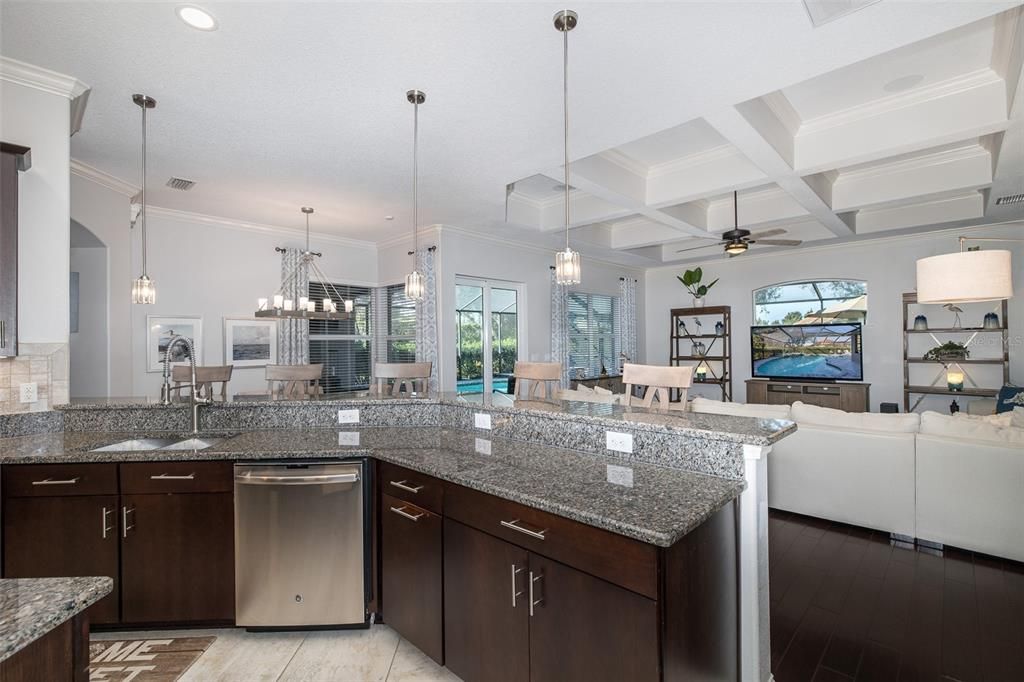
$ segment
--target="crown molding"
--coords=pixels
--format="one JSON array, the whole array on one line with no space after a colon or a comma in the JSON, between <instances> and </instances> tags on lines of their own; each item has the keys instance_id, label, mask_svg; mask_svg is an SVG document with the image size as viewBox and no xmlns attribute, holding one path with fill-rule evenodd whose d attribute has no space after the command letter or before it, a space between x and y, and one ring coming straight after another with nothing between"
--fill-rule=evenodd
<instances>
[{"instance_id":1,"label":"crown molding","mask_svg":"<svg viewBox=\"0 0 1024 682\"><path fill-rule=\"evenodd\" d=\"M798 113L793 107L791 103L782 91L778 90L762 97L761 100L775 116L791 137L795 137L801 128L802 121Z\"/></svg>"},{"instance_id":2,"label":"crown molding","mask_svg":"<svg viewBox=\"0 0 1024 682\"><path fill-rule=\"evenodd\" d=\"M138 187L106 172L71 157L70 168L72 174L79 177L109 189L130 199L140 191Z\"/></svg>"},{"instance_id":3,"label":"crown molding","mask_svg":"<svg viewBox=\"0 0 1024 682\"><path fill-rule=\"evenodd\" d=\"M0 81L8 82L47 93L67 98L70 103L69 135L73 135L80 129L91 90L89 86L73 77L28 63L6 57L0 55Z\"/></svg>"},{"instance_id":4,"label":"crown molding","mask_svg":"<svg viewBox=\"0 0 1024 682\"><path fill-rule=\"evenodd\" d=\"M630 173L642 178L646 178L648 171L648 167L640 162L625 154L616 148L613 148L599 153L598 157L613 164Z\"/></svg>"},{"instance_id":5,"label":"crown molding","mask_svg":"<svg viewBox=\"0 0 1024 682\"><path fill-rule=\"evenodd\" d=\"M1004 83L1003 79L992 69L987 67L928 86L884 97L803 121L799 129L798 135L811 134L846 125L861 120L951 96L996 83Z\"/></svg>"},{"instance_id":6,"label":"crown molding","mask_svg":"<svg viewBox=\"0 0 1024 682\"><path fill-rule=\"evenodd\" d=\"M273 235L285 237L305 239L306 233L302 230L235 219L155 206L147 206L148 217L160 216L173 219L242 231ZM372 242L343 237L337 235L314 232L310 232L311 241L323 242L356 248L377 249L378 245Z\"/></svg>"},{"instance_id":7,"label":"crown molding","mask_svg":"<svg viewBox=\"0 0 1024 682\"><path fill-rule=\"evenodd\" d=\"M383 241L375 243L378 248L387 248L400 245L404 243L412 241L412 237L409 233L404 233ZM423 238L439 237L441 226L437 224L418 229L418 237L421 241Z\"/></svg>"}]
</instances>

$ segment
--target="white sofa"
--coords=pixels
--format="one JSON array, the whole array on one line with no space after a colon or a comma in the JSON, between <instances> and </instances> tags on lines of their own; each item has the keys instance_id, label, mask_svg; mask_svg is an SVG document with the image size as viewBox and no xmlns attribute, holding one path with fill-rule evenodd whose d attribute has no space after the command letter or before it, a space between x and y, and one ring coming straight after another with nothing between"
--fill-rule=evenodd
<instances>
[{"instance_id":1,"label":"white sofa","mask_svg":"<svg viewBox=\"0 0 1024 682\"><path fill-rule=\"evenodd\" d=\"M768 458L768 502L771 507L1018 560L1024 562L1024 428L1007 427L1008 417L1000 418L1002 425L993 425L994 418L943 415L938 413L904 414L850 413L798 403L788 406L728 404L696 397L691 403L692 411L753 417L792 419L799 430L775 444ZM1024 415L1017 415L1019 425Z\"/></svg>"}]
</instances>

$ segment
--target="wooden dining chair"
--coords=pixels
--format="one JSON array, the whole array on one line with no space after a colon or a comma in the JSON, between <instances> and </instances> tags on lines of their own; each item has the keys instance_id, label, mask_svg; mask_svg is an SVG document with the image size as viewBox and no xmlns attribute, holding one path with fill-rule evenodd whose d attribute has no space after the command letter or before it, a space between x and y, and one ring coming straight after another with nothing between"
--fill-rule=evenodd
<instances>
[{"instance_id":1,"label":"wooden dining chair","mask_svg":"<svg viewBox=\"0 0 1024 682\"><path fill-rule=\"evenodd\" d=\"M323 364L309 364L305 365L266 365L267 393L271 400L282 399L304 399L317 395L321 392L320 381L323 368Z\"/></svg>"},{"instance_id":2,"label":"wooden dining chair","mask_svg":"<svg viewBox=\"0 0 1024 682\"><path fill-rule=\"evenodd\" d=\"M623 381L630 405L644 407L653 407L655 398L657 398L659 409L686 409L688 388L692 385L693 366L657 366L626 363L623 369ZM670 403L671 389L679 390L681 398L679 404ZM645 388L642 397L634 397L634 387L641 387Z\"/></svg>"},{"instance_id":3,"label":"wooden dining chair","mask_svg":"<svg viewBox=\"0 0 1024 682\"><path fill-rule=\"evenodd\" d=\"M233 364L223 366L196 366L197 395L201 398L207 398L214 399L214 384L220 383L219 399L225 402L227 398L227 385L233 374ZM180 399L182 389L186 388L191 382L191 371L189 366L183 364L172 366L172 379L174 383L171 390L173 397Z\"/></svg>"},{"instance_id":4,"label":"wooden dining chair","mask_svg":"<svg viewBox=\"0 0 1024 682\"><path fill-rule=\"evenodd\" d=\"M375 363L374 368L373 392L379 395L386 395L388 391L388 381L392 381L390 393L393 396L399 396L404 387L406 396L418 391L419 395L427 396L432 368L432 362L413 362L411 363Z\"/></svg>"},{"instance_id":5,"label":"wooden dining chair","mask_svg":"<svg viewBox=\"0 0 1024 682\"><path fill-rule=\"evenodd\" d=\"M516 387L515 392L517 400L529 400L554 398L562 377L562 363L516 361L513 374L516 380Z\"/></svg>"}]
</instances>

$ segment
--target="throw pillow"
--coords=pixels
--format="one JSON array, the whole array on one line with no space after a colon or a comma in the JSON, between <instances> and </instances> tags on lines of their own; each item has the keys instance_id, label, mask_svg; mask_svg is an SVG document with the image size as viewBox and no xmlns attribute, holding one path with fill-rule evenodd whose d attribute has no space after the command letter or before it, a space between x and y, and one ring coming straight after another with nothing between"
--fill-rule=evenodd
<instances>
[{"instance_id":1,"label":"throw pillow","mask_svg":"<svg viewBox=\"0 0 1024 682\"><path fill-rule=\"evenodd\" d=\"M1016 407L1024 407L1024 387L1007 386L1003 386L998 395L996 413L1010 412Z\"/></svg>"},{"instance_id":2,"label":"throw pillow","mask_svg":"<svg viewBox=\"0 0 1024 682\"><path fill-rule=\"evenodd\" d=\"M1015 407L1011 414L1011 425L1018 428L1024 428L1024 407Z\"/></svg>"}]
</instances>

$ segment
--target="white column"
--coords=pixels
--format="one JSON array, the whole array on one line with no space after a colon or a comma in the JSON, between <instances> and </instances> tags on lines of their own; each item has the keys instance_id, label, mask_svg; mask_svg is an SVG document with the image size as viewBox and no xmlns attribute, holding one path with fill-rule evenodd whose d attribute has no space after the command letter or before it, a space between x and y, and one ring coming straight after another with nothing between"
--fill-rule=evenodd
<instances>
[{"instance_id":1,"label":"white column","mask_svg":"<svg viewBox=\"0 0 1024 682\"><path fill-rule=\"evenodd\" d=\"M745 475L747 486L739 499L739 563L741 678L744 682L764 682L772 679L770 667L768 522L767 491L767 456L772 446L744 445Z\"/></svg>"}]
</instances>

